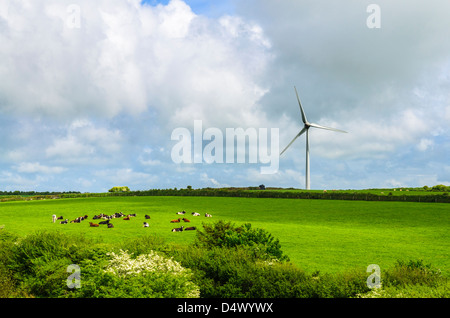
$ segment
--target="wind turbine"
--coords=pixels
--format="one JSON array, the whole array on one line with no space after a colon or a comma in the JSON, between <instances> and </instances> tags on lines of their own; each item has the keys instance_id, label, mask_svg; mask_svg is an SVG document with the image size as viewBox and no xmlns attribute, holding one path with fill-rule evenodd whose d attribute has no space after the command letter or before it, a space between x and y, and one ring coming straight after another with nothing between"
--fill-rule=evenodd
<instances>
[{"instance_id":1,"label":"wind turbine","mask_svg":"<svg viewBox=\"0 0 450 318\"><path fill-rule=\"evenodd\" d=\"M300 108L302 119L304 126L302 130L298 133L285 149L281 152L280 156L293 144L296 139L306 132L306 172L305 177L306 175L306 180L305 185L307 190L310 190L310 166L309 143L309 128L313 127L316 128L334 131L343 133L347 133L347 132L335 128L327 127L312 123L309 123L307 119L299 98L298 93L296 87L294 87Z\"/></svg>"}]
</instances>

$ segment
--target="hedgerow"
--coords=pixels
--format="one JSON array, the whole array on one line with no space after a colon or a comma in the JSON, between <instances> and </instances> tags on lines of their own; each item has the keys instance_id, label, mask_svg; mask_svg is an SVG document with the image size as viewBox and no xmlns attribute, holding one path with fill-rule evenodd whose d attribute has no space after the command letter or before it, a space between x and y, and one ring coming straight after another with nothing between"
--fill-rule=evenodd
<instances>
[{"instance_id":1,"label":"hedgerow","mask_svg":"<svg viewBox=\"0 0 450 318\"><path fill-rule=\"evenodd\" d=\"M367 272L358 270L332 274L308 273L293 265L282 252L278 240L264 230L245 225L239 226L219 221L200 230L194 244L180 246L166 243L152 236L143 236L125 243L108 245L81 237L57 232L36 232L23 237L18 237L3 230L0 231L0 297L37 297L56 298L60 297L103 298L151 298L162 297L167 298L208 297L231 298L325 298L376 297L449 297L449 280L437 269L420 261L398 261L393 268L383 271L381 288L371 290L366 286ZM69 288L67 266L77 264L81 270L79 288Z\"/></svg>"}]
</instances>

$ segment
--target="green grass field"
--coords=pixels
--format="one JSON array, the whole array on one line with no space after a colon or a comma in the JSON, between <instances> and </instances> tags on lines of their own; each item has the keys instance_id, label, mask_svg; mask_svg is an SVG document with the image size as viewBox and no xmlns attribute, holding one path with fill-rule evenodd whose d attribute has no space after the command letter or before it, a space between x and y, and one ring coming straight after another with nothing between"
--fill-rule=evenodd
<instances>
[{"instance_id":1,"label":"green grass field","mask_svg":"<svg viewBox=\"0 0 450 318\"><path fill-rule=\"evenodd\" d=\"M108 244L122 241L143 235L153 234L169 242L184 244L194 242L195 231L176 233L172 233L170 229L181 226L169 222L179 217L175 212L184 210L189 213L184 216L192 221L180 225L201 227L203 222L210 223L220 220L231 221L236 224L251 223L253 227L264 228L280 240L284 253L288 255L293 263L308 271L333 272L365 268L371 264L378 264L381 269L392 266L396 260L421 259L439 268L445 275L449 275L449 219L450 205L437 203L381 202L323 200L266 199L202 197L106 197L102 198L86 198L7 202L0 203L0 226L4 225L7 230L20 235L24 235L40 230L58 230L68 233L84 233L88 236ZM120 219L113 220L114 228L110 230L104 226L90 229L89 224L93 215L101 213L112 214L116 212L136 213L137 217L127 221ZM89 219L79 224L52 224L51 214L61 215L70 220L85 214L89 215ZM145 213L151 215L150 228L142 228ZM199 218L189 214L193 211L201 213ZM205 213L213 214L213 218L204 218Z\"/></svg>"}]
</instances>

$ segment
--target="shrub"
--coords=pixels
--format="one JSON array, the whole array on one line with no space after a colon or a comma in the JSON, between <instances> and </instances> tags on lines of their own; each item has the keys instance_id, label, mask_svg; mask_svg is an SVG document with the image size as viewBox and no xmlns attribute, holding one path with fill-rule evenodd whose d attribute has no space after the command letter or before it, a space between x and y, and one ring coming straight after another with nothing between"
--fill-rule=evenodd
<instances>
[{"instance_id":1,"label":"shrub","mask_svg":"<svg viewBox=\"0 0 450 318\"><path fill-rule=\"evenodd\" d=\"M426 264L421 260L410 260L406 262L398 259L393 268L386 271L382 277L382 287L371 291L365 294L356 295L357 297L366 298L448 298L450 295L450 280L442 275L440 270L435 268L430 264Z\"/></svg>"},{"instance_id":2,"label":"shrub","mask_svg":"<svg viewBox=\"0 0 450 318\"><path fill-rule=\"evenodd\" d=\"M8 261L10 270L11 268L16 274L23 275L27 275L34 271L35 260L39 259L48 261L63 256L65 249L60 235L57 233L48 233L42 232L32 235L30 235L18 241L12 248Z\"/></svg>"},{"instance_id":3,"label":"shrub","mask_svg":"<svg viewBox=\"0 0 450 318\"><path fill-rule=\"evenodd\" d=\"M154 235L147 235L145 236L141 236L130 240L126 240L124 243L120 244L120 248L129 252L133 256L137 256L141 254L147 254L153 251L159 251L163 252L168 249L168 246L163 239Z\"/></svg>"},{"instance_id":4,"label":"shrub","mask_svg":"<svg viewBox=\"0 0 450 318\"><path fill-rule=\"evenodd\" d=\"M245 298L259 298L294 297L298 296L298 287L308 277L303 271L288 263L283 263L276 261L266 261L257 258L253 252L244 246L239 246L231 248L225 247L214 247L207 249L198 246L196 247L181 247L177 250L173 251L175 259L179 260L185 267L191 268L195 276L195 282L200 288L200 294L202 298L220 297L221 298L232 298L236 297Z\"/></svg>"},{"instance_id":5,"label":"shrub","mask_svg":"<svg viewBox=\"0 0 450 318\"><path fill-rule=\"evenodd\" d=\"M66 281L69 275L67 272L67 267L72 264L79 264L83 259L90 258L94 260L102 256L102 249L93 246L92 242L79 235L68 235L57 232L36 232L25 237L17 239L11 245L11 241L7 242L0 242L0 262L11 274L11 280L14 281L17 292L28 296L45 297L58 297L66 292L67 286Z\"/></svg>"},{"instance_id":6,"label":"shrub","mask_svg":"<svg viewBox=\"0 0 450 318\"><path fill-rule=\"evenodd\" d=\"M255 253L258 258L271 259L276 259L282 261L287 261L290 259L285 255L283 254L279 240L274 238L270 233L263 229L253 228L249 223L236 227L230 222L226 223L221 220L213 224L203 224L203 230L197 230L196 244L207 248L218 247L229 247L245 246Z\"/></svg>"},{"instance_id":7,"label":"shrub","mask_svg":"<svg viewBox=\"0 0 450 318\"><path fill-rule=\"evenodd\" d=\"M318 275L314 277L313 276L312 293L309 297L326 298L349 298L354 297L359 294L367 292L371 290L367 286L366 279L367 281L367 276L365 272L353 270L342 273L328 274Z\"/></svg>"},{"instance_id":8,"label":"shrub","mask_svg":"<svg viewBox=\"0 0 450 318\"><path fill-rule=\"evenodd\" d=\"M12 274L4 265L0 264L0 298L4 298L13 297L15 296L15 284L11 277Z\"/></svg>"},{"instance_id":9,"label":"shrub","mask_svg":"<svg viewBox=\"0 0 450 318\"><path fill-rule=\"evenodd\" d=\"M319 275L319 273L309 274L289 262L269 261L257 258L253 252L244 246L238 246L233 248L221 247L213 247L209 249L198 248L180 248L173 257L179 260L184 266L192 269L196 278L196 283L200 288L201 298L334 298L345 298L354 297L358 294L370 291L366 285L367 273L354 271L345 273Z\"/></svg>"},{"instance_id":10,"label":"shrub","mask_svg":"<svg viewBox=\"0 0 450 318\"><path fill-rule=\"evenodd\" d=\"M105 273L111 273L123 279L125 286L140 286L130 297L185 297L190 298L199 296L198 287L191 282L192 276L191 271L182 267L178 262L152 251L148 254L143 254L133 258L126 252L121 250L118 254L110 253L112 257L105 269ZM142 288L146 290L144 294Z\"/></svg>"},{"instance_id":11,"label":"shrub","mask_svg":"<svg viewBox=\"0 0 450 318\"><path fill-rule=\"evenodd\" d=\"M386 271L384 276L383 283L386 286L398 286L415 285L419 284L423 285L432 286L440 284L445 279L442 275L440 270L434 267L430 264L426 264L421 260L410 260L407 262L398 259L393 269Z\"/></svg>"},{"instance_id":12,"label":"shrub","mask_svg":"<svg viewBox=\"0 0 450 318\"><path fill-rule=\"evenodd\" d=\"M399 286L384 287L379 289L375 289L365 294L358 295L359 298L450 298L450 284L446 282L433 287L428 286L424 285L407 285L399 287Z\"/></svg>"},{"instance_id":13,"label":"shrub","mask_svg":"<svg viewBox=\"0 0 450 318\"><path fill-rule=\"evenodd\" d=\"M65 258L60 258L52 260L46 260L42 258L33 259L33 267L32 272L28 273L28 275L23 275L20 279L21 284L20 288L26 293L40 297L48 297L52 298L61 296L67 288L67 284L66 282L69 275L66 270L71 261Z\"/></svg>"},{"instance_id":14,"label":"shrub","mask_svg":"<svg viewBox=\"0 0 450 318\"><path fill-rule=\"evenodd\" d=\"M198 288L192 281L192 272L180 266L180 264L158 253L152 251L148 254L139 255L133 259L127 251L120 250L118 253L111 252L104 258L93 261L89 259L84 260L80 265L81 271L81 288L77 289L67 290L62 297L79 298L193 298L199 296Z\"/></svg>"}]
</instances>

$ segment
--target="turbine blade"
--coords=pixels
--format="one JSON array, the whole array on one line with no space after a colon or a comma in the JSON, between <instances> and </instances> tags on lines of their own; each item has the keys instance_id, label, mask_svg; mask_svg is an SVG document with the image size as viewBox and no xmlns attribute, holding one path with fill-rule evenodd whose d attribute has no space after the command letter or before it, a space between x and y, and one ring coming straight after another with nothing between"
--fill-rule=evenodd
<instances>
[{"instance_id":1,"label":"turbine blade","mask_svg":"<svg viewBox=\"0 0 450 318\"><path fill-rule=\"evenodd\" d=\"M280 154L280 156L293 144L295 140L301 136L307 129L307 127L304 127L294 138L289 144Z\"/></svg>"},{"instance_id":2,"label":"turbine blade","mask_svg":"<svg viewBox=\"0 0 450 318\"><path fill-rule=\"evenodd\" d=\"M294 86L297 98L300 108L302 116L302 120L305 125L307 123L307 119L304 111L301 104L296 87Z\"/></svg>"},{"instance_id":3,"label":"turbine blade","mask_svg":"<svg viewBox=\"0 0 450 318\"><path fill-rule=\"evenodd\" d=\"M317 124L311 123L310 126L313 127L321 129L329 130L343 133L348 133L345 131L329 127L323 126Z\"/></svg>"}]
</instances>

